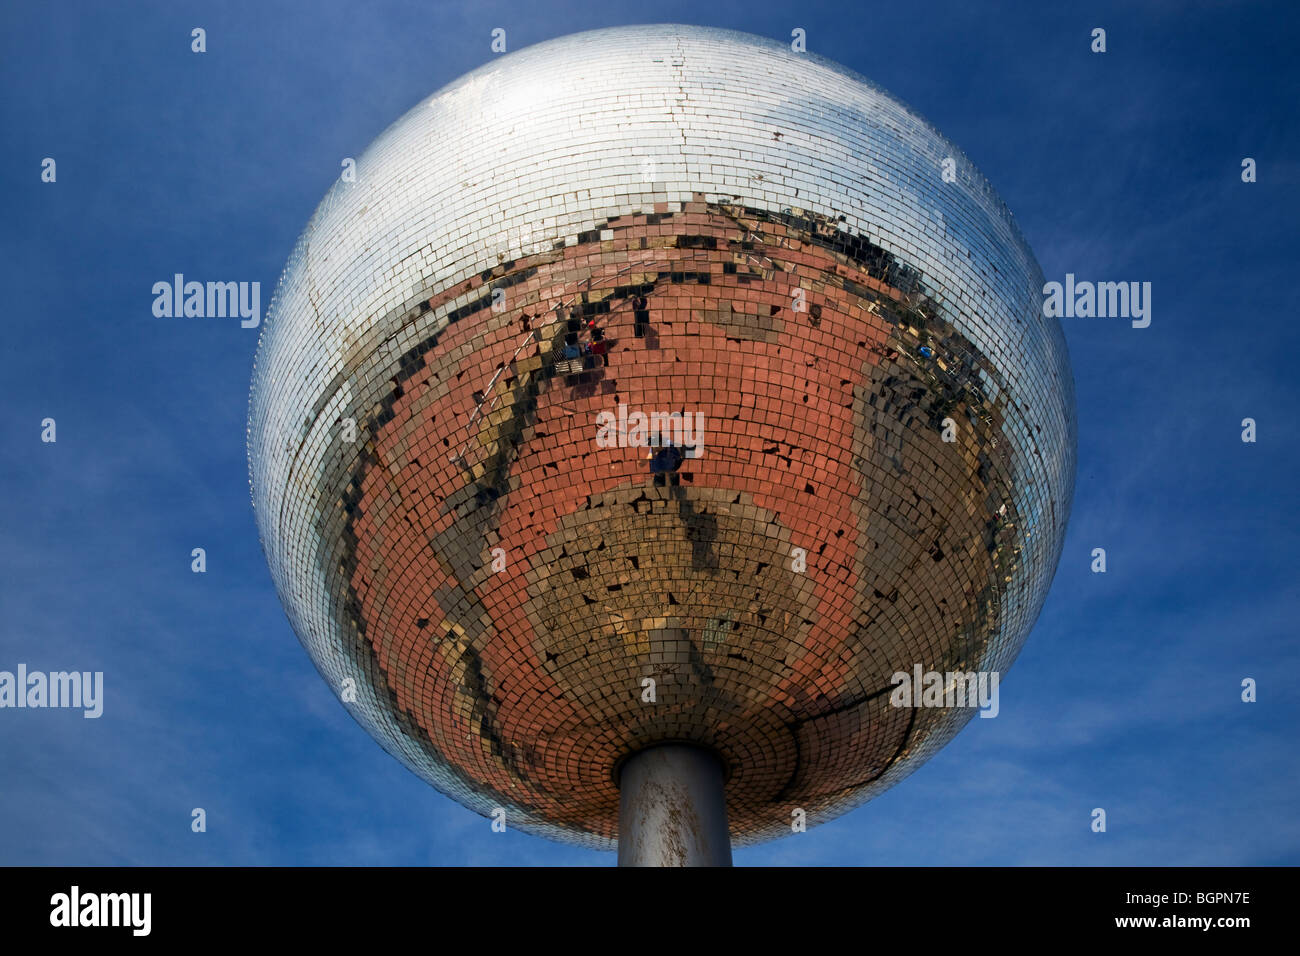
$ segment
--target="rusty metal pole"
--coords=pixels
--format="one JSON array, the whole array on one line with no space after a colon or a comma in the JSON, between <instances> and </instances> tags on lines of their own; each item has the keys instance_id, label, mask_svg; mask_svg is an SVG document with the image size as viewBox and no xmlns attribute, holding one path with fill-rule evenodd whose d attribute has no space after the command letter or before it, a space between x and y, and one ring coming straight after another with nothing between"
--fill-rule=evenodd
<instances>
[{"instance_id":1,"label":"rusty metal pole","mask_svg":"<svg viewBox=\"0 0 1300 956\"><path fill-rule=\"evenodd\" d=\"M651 747L630 757L621 769L618 856L618 866L731 866L732 860L725 801L723 765L714 754L701 748L682 744L668 744Z\"/></svg>"}]
</instances>

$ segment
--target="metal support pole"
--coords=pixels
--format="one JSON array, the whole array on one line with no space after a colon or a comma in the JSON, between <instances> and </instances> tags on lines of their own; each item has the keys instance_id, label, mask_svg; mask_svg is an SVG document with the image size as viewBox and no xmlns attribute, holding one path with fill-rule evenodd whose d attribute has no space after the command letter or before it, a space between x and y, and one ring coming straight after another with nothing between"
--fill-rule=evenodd
<instances>
[{"instance_id":1,"label":"metal support pole","mask_svg":"<svg viewBox=\"0 0 1300 956\"><path fill-rule=\"evenodd\" d=\"M714 754L701 748L682 744L666 744L649 748L628 758L621 771L618 858L618 866L732 866L730 839L726 813L723 766Z\"/></svg>"}]
</instances>

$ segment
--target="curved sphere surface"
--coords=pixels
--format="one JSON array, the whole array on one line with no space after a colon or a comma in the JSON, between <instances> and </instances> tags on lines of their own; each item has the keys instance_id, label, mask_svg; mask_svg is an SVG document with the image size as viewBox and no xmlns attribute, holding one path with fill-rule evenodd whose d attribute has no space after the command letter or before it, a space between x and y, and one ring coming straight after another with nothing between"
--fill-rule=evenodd
<instances>
[{"instance_id":1,"label":"curved sphere surface","mask_svg":"<svg viewBox=\"0 0 1300 956\"><path fill-rule=\"evenodd\" d=\"M380 136L322 202L291 256L262 329L250 403L249 452L254 507L273 578L296 633L349 710L388 751L441 791L483 814L505 807L508 825L604 848L616 841L619 761L655 742L693 741L723 758L732 837L741 844L789 832L793 808L823 821L886 789L943 745L973 714L972 708L891 705L894 673L1003 671L1014 659L1039 611L1059 556L1074 482L1074 393L1061 328L1041 313L1042 274L1008 212L970 162L920 117L848 69L772 41L727 31L670 25L607 29L556 39L493 60L423 101Z\"/></svg>"}]
</instances>

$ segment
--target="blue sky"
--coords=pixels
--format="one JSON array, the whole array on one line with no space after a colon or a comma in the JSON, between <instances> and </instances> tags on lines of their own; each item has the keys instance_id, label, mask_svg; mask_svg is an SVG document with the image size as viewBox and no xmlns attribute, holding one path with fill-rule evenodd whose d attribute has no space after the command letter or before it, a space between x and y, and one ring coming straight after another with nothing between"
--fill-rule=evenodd
<instances>
[{"instance_id":1,"label":"blue sky","mask_svg":"<svg viewBox=\"0 0 1300 956\"><path fill-rule=\"evenodd\" d=\"M735 855L738 864L1300 864L1297 526L1297 224L1300 220L1299 19L1289 4L1183 3L634 3L536 3L6 3L0 15L1 271L7 296L0 426L0 669L104 671L105 715L88 721L75 711L0 710L0 864L613 864L613 856L490 829L488 822L441 796L384 753L343 710L291 633L264 564L249 503L244 435L255 334L234 320L154 319L151 285L174 275L262 282L264 308L295 239L341 166L419 99L489 58L489 31L504 26L511 49L583 29L634 22L699 22L785 39L802 26L811 50L857 69L918 110L968 153L1010 206L1047 276L1151 281L1153 323L1141 331L1118 319L1064 319L1078 393L1079 473L1069 537L1044 614L1002 686L1000 718L974 721L945 749L887 794L833 823ZM1258 680L1258 703L1239 701L1242 677ZM1108 53L1090 53L1090 30L1107 29ZM1089 572L1092 548L1107 549L1107 574ZM189 52L193 27L207 29L207 54ZM1107 809L1108 832L1090 832L1091 808ZM193 547L207 549L207 574L190 573ZM40 421L56 418L58 443L40 442ZM1258 183L1240 181L1244 156L1258 160ZM207 810L207 833L190 832L191 808ZM1258 442L1239 440L1244 417L1258 420ZM39 181L45 156L57 159L57 182Z\"/></svg>"}]
</instances>

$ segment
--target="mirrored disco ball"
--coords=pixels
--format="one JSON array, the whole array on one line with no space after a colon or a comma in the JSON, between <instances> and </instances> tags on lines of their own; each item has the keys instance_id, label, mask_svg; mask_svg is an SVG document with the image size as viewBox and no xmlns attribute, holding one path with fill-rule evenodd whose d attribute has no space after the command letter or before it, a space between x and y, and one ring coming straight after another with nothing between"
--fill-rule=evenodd
<instances>
[{"instance_id":1,"label":"mirrored disco ball","mask_svg":"<svg viewBox=\"0 0 1300 956\"><path fill-rule=\"evenodd\" d=\"M964 155L915 113L847 68L771 40L714 29L670 25L613 28L565 37L495 58L421 102L379 137L323 199L288 262L262 331L252 384L248 436L252 494L265 554L292 626L336 695L383 747L440 791L484 815L503 807L509 826L603 848L617 840L619 762L657 742L693 742L722 758L732 836L738 845L788 833L796 809L812 824L842 813L892 785L940 748L978 711L970 706L897 706L898 674L943 674L943 691L1009 667L1037 616L1059 557L1073 486L1076 430L1072 382L1061 328L1040 310L1042 275L1008 211Z\"/></svg>"}]
</instances>

